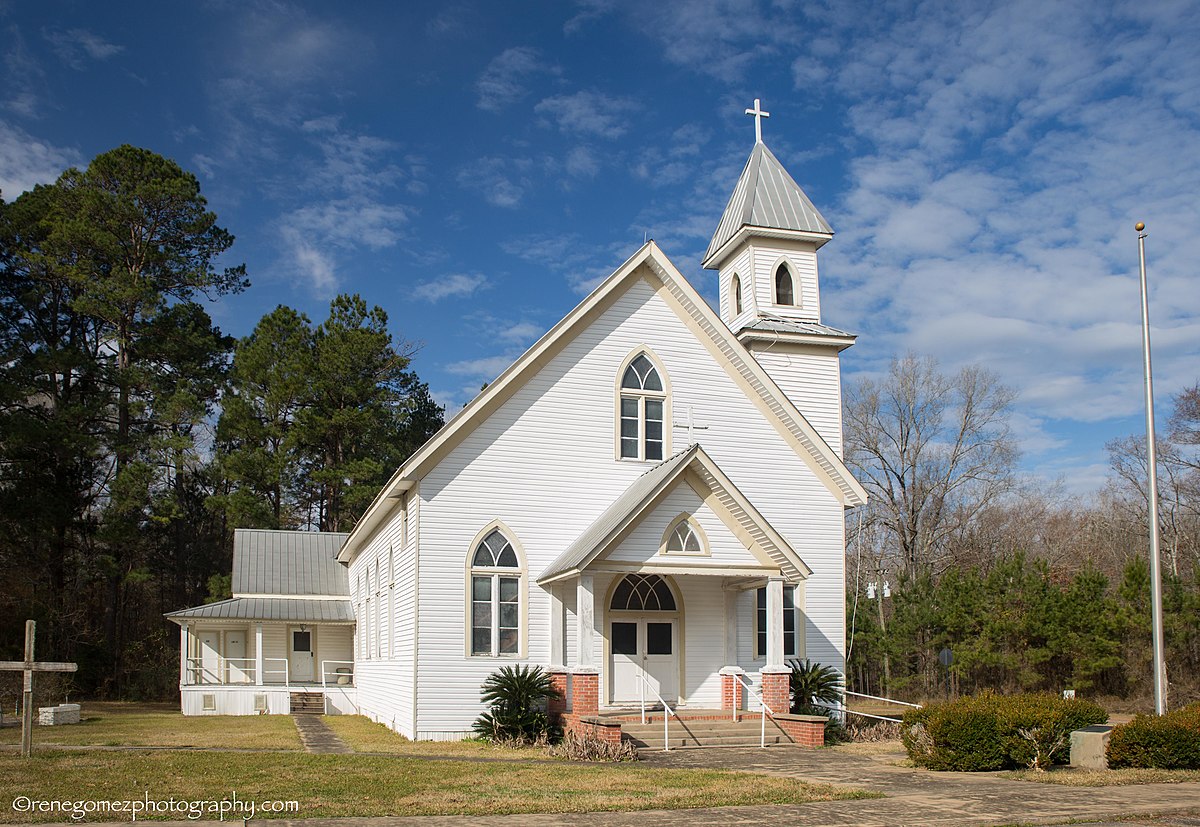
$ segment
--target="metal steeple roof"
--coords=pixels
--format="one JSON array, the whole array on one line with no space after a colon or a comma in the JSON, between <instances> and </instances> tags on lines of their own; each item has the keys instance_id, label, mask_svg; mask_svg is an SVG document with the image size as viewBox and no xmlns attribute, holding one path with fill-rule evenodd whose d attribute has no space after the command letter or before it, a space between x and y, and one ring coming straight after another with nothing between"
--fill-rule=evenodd
<instances>
[{"instance_id":1,"label":"metal steeple roof","mask_svg":"<svg viewBox=\"0 0 1200 827\"><path fill-rule=\"evenodd\" d=\"M803 191L764 143L757 142L736 185L705 255L703 265L709 267L713 257L744 226L832 235L833 230Z\"/></svg>"}]
</instances>

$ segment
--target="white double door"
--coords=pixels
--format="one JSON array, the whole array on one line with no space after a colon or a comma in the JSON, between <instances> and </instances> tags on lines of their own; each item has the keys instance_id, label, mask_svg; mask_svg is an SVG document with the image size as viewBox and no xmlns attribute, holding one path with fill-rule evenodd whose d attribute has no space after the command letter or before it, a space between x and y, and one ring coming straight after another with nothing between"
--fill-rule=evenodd
<instances>
[{"instance_id":1,"label":"white double door","mask_svg":"<svg viewBox=\"0 0 1200 827\"><path fill-rule=\"evenodd\" d=\"M645 616L612 619L609 626L611 693L612 703L617 705L638 704L644 698L647 703L656 705L660 702L654 693L671 705L678 701L678 655L677 622L673 617ZM641 679L644 674L649 686L643 689Z\"/></svg>"}]
</instances>

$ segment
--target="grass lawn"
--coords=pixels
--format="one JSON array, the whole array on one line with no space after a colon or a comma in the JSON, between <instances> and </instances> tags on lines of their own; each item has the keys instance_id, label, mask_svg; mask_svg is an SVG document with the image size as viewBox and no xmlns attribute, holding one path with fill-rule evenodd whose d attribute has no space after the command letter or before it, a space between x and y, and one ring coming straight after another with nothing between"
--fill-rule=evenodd
<instances>
[{"instance_id":1,"label":"grass lawn","mask_svg":"<svg viewBox=\"0 0 1200 827\"><path fill-rule=\"evenodd\" d=\"M222 800L236 793L238 801L299 801L299 810L284 816L294 818L401 815L466 815L546 812L551 813L798 803L874 796L860 791L772 776L719 771L652 768L635 764L595 765L566 762L485 762L441 761L365 755L309 755L301 753L129 752L43 752L26 761L11 752L0 753L0 772L6 792L0 822L69 821L64 812L15 812L9 803L20 795L39 800L82 801L111 800ZM88 820L130 821L129 813L94 814ZM180 819L180 813L165 813L155 817Z\"/></svg>"},{"instance_id":2,"label":"grass lawn","mask_svg":"<svg viewBox=\"0 0 1200 827\"><path fill-rule=\"evenodd\" d=\"M176 704L150 704L83 702L81 712L83 720L81 724L34 728L34 745L104 745L289 749L301 750L301 743L294 724L289 716L183 716ZM0 728L0 744L19 744L20 726Z\"/></svg>"},{"instance_id":3,"label":"grass lawn","mask_svg":"<svg viewBox=\"0 0 1200 827\"><path fill-rule=\"evenodd\" d=\"M458 757L490 757L535 760L552 760L545 749L533 747L503 747L480 741L469 740L449 741L412 741L382 725L358 715L335 715L323 717L324 722L356 752L381 753L393 755L440 755Z\"/></svg>"},{"instance_id":4,"label":"grass lawn","mask_svg":"<svg viewBox=\"0 0 1200 827\"><path fill-rule=\"evenodd\" d=\"M1056 767L1044 772L1025 770L1006 772L1001 776L1017 780L1030 781L1068 786L1097 787L1160 783L1200 782L1200 770L1171 770L1127 768L1100 771L1066 767Z\"/></svg>"}]
</instances>

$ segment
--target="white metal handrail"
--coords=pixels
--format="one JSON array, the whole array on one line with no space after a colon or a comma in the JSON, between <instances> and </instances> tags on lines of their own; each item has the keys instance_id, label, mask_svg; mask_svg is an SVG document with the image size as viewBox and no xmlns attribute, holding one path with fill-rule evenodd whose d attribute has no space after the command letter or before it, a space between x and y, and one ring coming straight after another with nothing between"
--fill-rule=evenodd
<instances>
[{"instance_id":1,"label":"white metal handrail","mask_svg":"<svg viewBox=\"0 0 1200 827\"><path fill-rule=\"evenodd\" d=\"M678 715L666 702L654 687L650 685L646 673L642 670L639 674L640 681L641 723L646 724L646 702L645 691L648 687L662 705L665 713L663 717L664 729L664 751L670 751L668 726L670 717L675 716L678 720Z\"/></svg>"},{"instance_id":2,"label":"white metal handrail","mask_svg":"<svg viewBox=\"0 0 1200 827\"><path fill-rule=\"evenodd\" d=\"M737 674L733 674L733 678L759 699L761 715L760 730L760 748L766 748L765 737L765 720L768 713L774 718L775 714L774 712L765 701L762 695L754 689L752 685L741 676ZM734 703L734 719L736 722L738 710L737 704Z\"/></svg>"},{"instance_id":3,"label":"white metal handrail","mask_svg":"<svg viewBox=\"0 0 1200 827\"><path fill-rule=\"evenodd\" d=\"M843 690L844 695L852 695L857 697L886 702L890 704L899 705L915 708L922 708L921 704L905 702L883 697L854 692L847 690Z\"/></svg>"},{"instance_id":4,"label":"white metal handrail","mask_svg":"<svg viewBox=\"0 0 1200 827\"><path fill-rule=\"evenodd\" d=\"M289 663L287 658L269 658L263 657L264 666L263 671L264 684L267 674L276 674L282 672L284 678L283 685L290 686L290 680ZM284 664L282 669L267 669L267 662L275 662Z\"/></svg>"},{"instance_id":5,"label":"white metal handrail","mask_svg":"<svg viewBox=\"0 0 1200 827\"><path fill-rule=\"evenodd\" d=\"M354 661L340 660L323 660L321 663L321 683L323 688L327 688L327 678L332 674L335 678L342 677L349 677L352 684L353 680L353 669ZM351 666L351 671L344 673L330 672L327 664L341 664Z\"/></svg>"}]
</instances>

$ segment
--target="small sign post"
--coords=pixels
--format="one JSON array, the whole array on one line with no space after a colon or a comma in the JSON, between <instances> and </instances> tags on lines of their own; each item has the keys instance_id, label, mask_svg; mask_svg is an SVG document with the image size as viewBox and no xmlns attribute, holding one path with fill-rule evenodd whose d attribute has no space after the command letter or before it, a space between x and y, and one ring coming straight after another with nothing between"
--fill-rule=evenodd
<instances>
[{"instance_id":1,"label":"small sign post","mask_svg":"<svg viewBox=\"0 0 1200 827\"><path fill-rule=\"evenodd\" d=\"M33 673L38 671L51 672L75 672L78 664L58 662L38 662L34 661L36 625L35 620L27 620L25 634L25 661L0 661L0 671L20 671L24 673L22 712L22 729L21 756L27 758L31 756L32 746Z\"/></svg>"}]
</instances>

